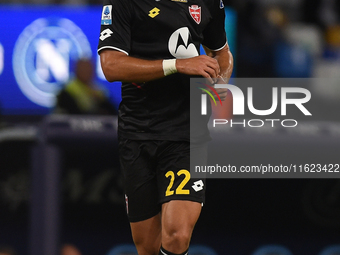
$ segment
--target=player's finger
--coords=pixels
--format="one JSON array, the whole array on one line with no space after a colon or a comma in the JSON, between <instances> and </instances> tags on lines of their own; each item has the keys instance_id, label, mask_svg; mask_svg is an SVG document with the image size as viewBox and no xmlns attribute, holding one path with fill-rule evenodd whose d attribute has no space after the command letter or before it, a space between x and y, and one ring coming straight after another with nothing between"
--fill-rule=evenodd
<instances>
[{"instance_id":1,"label":"player's finger","mask_svg":"<svg viewBox=\"0 0 340 255\"><path fill-rule=\"evenodd\" d=\"M214 84L214 81L211 77L209 73L203 70L201 74L200 75L207 79L207 80L210 84Z\"/></svg>"},{"instance_id":2,"label":"player's finger","mask_svg":"<svg viewBox=\"0 0 340 255\"><path fill-rule=\"evenodd\" d=\"M214 69L216 74L216 78L218 74L219 76L220 68L218 62L216 59L209 57L205 55L201 55L200 58L201 56L201 63L202 63L208 67ZM215 79L215 74L214 77Z\"/></svg>"},{"instance_id":3,"label":"player's finger","mask_svg":"<svg viewBox=\"0 0 340 255\"><path fill-rule=\"evenodd\" d=\"M223 102L226 98L228 93L228 89L222 88L217 88L216 91L220 97Z\"/></svg>"},{"instance_id":4,"label":"player's finger","mask_svg":"<svg viewBox=\"0 0 340 255\"><path fill-rule=\"evenodd\" d=\"M219 94L219 95L221 99L221 101L225 101L226 97L227 97L227 93L221 93L223 94Z\"/></svg>"},{"instance_id":5,"label":"player's finger","mask_svg":"<svg viewBox=\"0 0 340 255\"><path fill-rule=\"evenodd\" d=\"M227 93L228 91L228 89L226 88L215 88L215 89L217 93L222 93L220 94L224 93Z\"/></svg>"},{"instance_id":6,"label":"player's finger","mask_svg":"<svg viewBox=\"0 0 340 255\"><path fill-rule=\"evenodd\" d=\"M217 78L216 72L215 69L212 68L208 66L204 69L205 72L209 74L209 76L211 79L211 84L214 84L215 82L215 78Z\"/></svg>"},{"instance_id":7,"label":"player's finger","mask_svg":"<svg viewBox=\"0 0 340 255\"><path fill-rule=\"evenodd\" d=\"M219 74L217 78L218 78L217 84L224 84L228 83L227 80L220 75Z\"/></svg>"},{"instance_id":8,"label":"player's finger","mask_svg":"<svg viewBox=\"0 0 340 255\"><path fill-rule=\"evenodd\" d=\"M209 88L206 89L211 92L214 98L217 100L221 99L221 101L225 101L226 98L228 93L228 89L224 88L216 88L215 91L216 93L215 93ZM217 92L218 95L216 95Z\"/></svg>"},{"instance_id":9,"label":"player's finger","mask_svg":"<svg viewBox=\"0 0 340 255\"><path fill-rule=\"evenodd\" d=\"M207 62L207 66L213 70L213 75L210 77L215 78L217 78L218 77L220 72L220 68L218 62L214 59L210 58L210 61Z\"/></svg>"}]
</instances>

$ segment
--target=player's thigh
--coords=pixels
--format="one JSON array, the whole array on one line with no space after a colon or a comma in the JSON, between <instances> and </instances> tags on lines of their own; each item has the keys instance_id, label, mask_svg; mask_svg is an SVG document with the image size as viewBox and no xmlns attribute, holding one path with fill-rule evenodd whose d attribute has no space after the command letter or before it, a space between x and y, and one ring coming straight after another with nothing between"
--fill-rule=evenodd
<instances>
[{"instance_id":1,"label":"player's thigh","mask_svg":"<svg viewBox=\"0 0 340 255\"><path fill-rule=\"evenodd\" d=\"M167 250L177 254L180 254L187 250L189 246L193 230L201 211L201 204L197 202L180 200L173 200L163 204L162 207L162 246Z\"/></svg>"},{"instance_id":2,"label":"player's thigh","mask_svg":"<svg viewBox=\"0 0 340 255\"><path fill-rule=\"evenodd\" d=\"M158 254L161 244L161 217L160 213L146 220L135 222L130 223L132 234L133 239L137 249L139 255L149 254Z\"/></svg>"},{"instance_id":3,"label":"player's thigh","mask_svg":"<svg viewBox=\"0 0 340 255\"><path fill-rule=\"evenodd\" d=\"M190 239L192 232L197 221L200 215L202 207L200 203L192 201L178 200L172 200L162 205L162 224L163 234L170 235L177 233L184 235L184 238Z\"/></svg>"},{"instance_id":4,"label":"player's thigh","mask_svg":"<svg viewBox=\"0 0 340 255\"><path fill-rule=\"evenodd\" d=\"M126 206L128 217L130 222L137 222L146 220L157 215L161 209L158 199L158 189L154 155L157 148L153 143L146 141L139 141L124 139L120 139L119 147L121 170L123 175Z\"/></svg>"}]
</instances>

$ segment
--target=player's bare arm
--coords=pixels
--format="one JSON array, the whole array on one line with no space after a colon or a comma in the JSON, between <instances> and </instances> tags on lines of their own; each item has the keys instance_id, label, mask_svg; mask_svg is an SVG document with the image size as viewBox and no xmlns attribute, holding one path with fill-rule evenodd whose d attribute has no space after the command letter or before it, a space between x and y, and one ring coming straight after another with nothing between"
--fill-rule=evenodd
<instances>
[{"instance_id":1,"label":"player's bare arm","mask_svg":"<svg viewBox=\"0 0 340 255\"><path fill-rule=\"evenodd\" d=\"M100 54L101 65L106 79L111 82L115 81L130 82L145 82L161 78L165 76L163 68L163 60L147 60L131 57L122 52L114 50L103 50ZM204 55L186 59L176 59L176 66L177 72L189 75L199 75L209 79L217 78L220 73L220 68L217 59Z\"/></svg>"},{"instance_id":2,"label":"player's bare arm","mask_svg":"<svg viewBox=\"0 0 340 255\"><path fill-rule=\"evenodd\" d=\"M209 57L216 59L219 65L220 69L220 71L219 76L223 79L216 82L222 84L227 84L231 76L233 69L233 57L229 47L226 43L225 47L218 51L213 51L208 48L204 46L203 46L206 53ZM227 89L218 88L220 89L216 89L216 90L220 97L222 101L224 101L227 95Z\"/></svg>"},{"instance_id":3,"label":"player's bare arm","mask_svg":"<svg viewBox=\"0 0 340 255\"><path fill-rule=\"evenodd\" d=\"M231 76L233 69L233 57L229 47L227 43L221 50L217 51L210 50L210 49L204 46L203 46L206 53L209 57L216 59L219 65L220 69L219 75L223 78L224 82L228 82Z\"/></svg>"}]
</instances>

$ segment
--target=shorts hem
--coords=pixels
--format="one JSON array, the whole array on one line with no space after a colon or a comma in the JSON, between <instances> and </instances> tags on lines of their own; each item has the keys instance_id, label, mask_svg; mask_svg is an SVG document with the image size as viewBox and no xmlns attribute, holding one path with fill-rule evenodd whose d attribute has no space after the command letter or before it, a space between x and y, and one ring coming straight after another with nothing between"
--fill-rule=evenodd
<instances>
[{"instance_id":1,"label":"shorts hem","mask_svg":"<svg viewBox=\"0 0 340 255\"><path fill-rule=\"evenodd\" d=\"M191 198L185 197L176 197L174 198L170 198L162 199L160 202L160 204L163 204L174 200L189 201L195 202L203 204L205 203L205 199L203 198L195 198L189 197Z\"/></svg>"},{"instance_id":2,"label":"shorts hem","mask_svg":"<svg viewBox=\"0 0 340 255\"><path fill-rule=\"evenodd\" d=\"M128 216L129 222L133 223L134 222L138 222L146 220L153 217L157 215L161 210L160 209L158 210L156 211L158 212L154 211L151 213L140 216L136 216L134 217Z\"/></svg>"}]
</instances>

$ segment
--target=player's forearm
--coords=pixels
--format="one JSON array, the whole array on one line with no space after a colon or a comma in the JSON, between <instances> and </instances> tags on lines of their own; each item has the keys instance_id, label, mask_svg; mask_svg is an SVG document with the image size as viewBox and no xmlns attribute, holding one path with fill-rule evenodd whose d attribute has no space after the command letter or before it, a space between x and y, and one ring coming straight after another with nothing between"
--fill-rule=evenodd
<instances>
[{"instance_id":1,"label":"player's forearm","mask_svg":"<svg viewBox=\"0 0 340 255\"><path fill-rule=\"evenodd\" d=\"M228 45L227 44L224 48L219 51L212 51L205 47L204 48L208 56L209 56L216 59L220 67L220 71L219 75L227 82L228 82L232 74L233 68L233 57Z\"/></svg>"},{"instance_id":2,"label":"player's forearm","mask_svg":"<svg viewBox=\"0 0 340 255\"><path fill-rule=\"evenodd\" d=\"M164 77L164 72L162 66L162 60L145 60L128 56L123 53L109 50L103 51L100 55L102 69L106 78L110 82L116 81L131 82L145 82L156 79Z\"/></svg>"},{"instance_id":3,"label":"player's forearm","mask_svg":"<svg viewBox=\"0 0 340 255\"><path fill-rule=\"evenodd\" d=\"M178 59L175 61L171 61L164 64L163 60L145 60L128 56L124 53L113 50L103 50L100 54L101 65L106 79L111 82L115 81L132 82L145 82L161 78L172 73L177 72L189 75L198 75L210 79L213 84L213 78L216 78L220 72L220 68L217 60L203 55L186 59Z\"/></svg>"},{"instance_id":4,"label":"player's forearm","mask_svg":"<svg viewBox=\"0 0 340 255\"><path fill-rule=\"evenodd\" d=\"M233 68L233 57L231 52L229 49L229 47L227 47L222 50L220 54L217 54L215 58L218 62L220 66L220 74L225 81L228 82L232 74Z\"/></svg>"}]
</instances>

